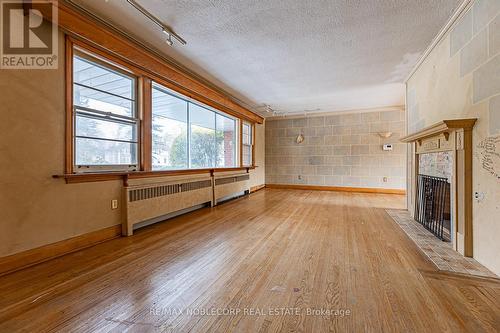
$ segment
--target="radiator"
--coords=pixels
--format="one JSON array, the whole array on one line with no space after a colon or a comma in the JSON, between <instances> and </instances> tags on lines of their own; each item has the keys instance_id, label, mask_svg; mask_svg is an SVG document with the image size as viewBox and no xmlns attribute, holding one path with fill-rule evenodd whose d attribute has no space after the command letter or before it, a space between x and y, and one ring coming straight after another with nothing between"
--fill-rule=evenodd
<instances>
[{"instance_id":1,"label":"radiator","mask_svg":"<svg viewBox=\"0 0 500 333\"><path fill-rule=\"evenodd\" d=\"M124 201L126 204L126 216L122 228L122 234L129 236L133 234L134 225L146 221L166 215L195 206L208 203L213 204L213 181L212 177L208 175L202 176L185 176L169 177L168 180L158 181L136 180L136 183L130 183L124 189Z\"/></svg>"},{"instance_id":2,"label":"radiator","mask_svg":"<svg viewBox=\"0 0 500 333\"><path fill-rule=\"evenodd\" d=\"M214 174L214 203L216 204L221 201L232 196L244 193L249 193L249 173L241 173L243 172L235 173L226 173Z\"/></svg>"}]
</instances>

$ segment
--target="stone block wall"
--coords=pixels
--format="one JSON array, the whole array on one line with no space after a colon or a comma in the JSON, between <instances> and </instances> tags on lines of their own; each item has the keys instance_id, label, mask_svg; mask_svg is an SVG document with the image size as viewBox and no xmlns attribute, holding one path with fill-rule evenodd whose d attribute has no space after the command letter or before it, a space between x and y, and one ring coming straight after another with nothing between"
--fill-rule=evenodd
<instances>
[{"instance_id":1,"label":"stone block wall","mask_svg":"<svg viewBox=\"0 0 500 333\"><path fill-rule=\"evenodd\" d=\"M405 179L406 145L399 142L399 138L405 134L405 112L401 109L374 112L322 115L298 118L271 118L266 121L266 184L291 184L375 188L405 189ZM390 138L384 139L379 136L380 132L394 132ZM382 146L387 143L393 144L393 151L383 151ZM297 144L296 139L299 134L304 135L304 142Z\"/></svg>"}]
</instances>

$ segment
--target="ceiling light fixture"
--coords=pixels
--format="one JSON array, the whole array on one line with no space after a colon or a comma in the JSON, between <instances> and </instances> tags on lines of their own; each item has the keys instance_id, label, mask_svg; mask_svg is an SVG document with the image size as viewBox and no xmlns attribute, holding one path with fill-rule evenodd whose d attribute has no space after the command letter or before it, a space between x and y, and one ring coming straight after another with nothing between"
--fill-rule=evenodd
<instances>
[{"instance_id":1,"label":"ceiling light fixture","mask_svg":"<svg viewBox=\"0 0 500 333\"><path fill-rule=\"evenodd\" d=\"M173 46L173 42L172 37L176 39L177 41L183 45L186 45L187 43L184 39L167 27L167 25L162 22L143 7L136 1L134 0L127 0L128 3L133 6L133 7L147 18L157 25L161 28L163 33L167 34L167 38L166 42L169 46Z\"/></svg>"}]
</instances>

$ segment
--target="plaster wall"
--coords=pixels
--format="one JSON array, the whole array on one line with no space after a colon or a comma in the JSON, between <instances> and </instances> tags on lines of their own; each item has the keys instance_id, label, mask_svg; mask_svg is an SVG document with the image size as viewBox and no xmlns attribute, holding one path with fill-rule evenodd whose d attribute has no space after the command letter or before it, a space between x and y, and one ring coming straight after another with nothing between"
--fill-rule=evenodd
<instances>
[{"instance_id":1,"label":"plaster wall","mask_svg":"<svg viewBox=\"0 0 500 333\"><path fill-rule=\"evenodd\" d=\"M500 221L498 217L500 213L500 57L500 37L500 2L496 0L476 0L470 8L457 22L432 51L407 82L408 133L411 133L444 119L467 118L478 118L473 133L473 191L479 193L482 199L473 201L473 246L474 258L497 274L500 274Z\"/></svg>"}]
</instances>

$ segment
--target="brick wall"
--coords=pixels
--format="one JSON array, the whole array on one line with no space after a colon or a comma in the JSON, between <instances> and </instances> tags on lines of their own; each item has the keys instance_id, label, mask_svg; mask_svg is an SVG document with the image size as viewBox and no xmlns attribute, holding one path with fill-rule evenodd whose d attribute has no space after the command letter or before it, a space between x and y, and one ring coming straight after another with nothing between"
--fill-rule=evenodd
<instances>
[{"instance_id":1,"label":"brick wall","mask_svg":"<svg viewBox=\"0 0 500 333\"><path fill-rule=\"evenodd\" d=\"M231 131L225 131L224 134L224 166L228 167L232 166L236 166L236 164L234 160L233 143L234 135L234 131L230 130Z\"/></svg>"},{"instance_id":2,"label":"brick wall","mask_svg":"<svg viewBox=\"0 0 500 333\"><path fill-rule=\"evenodd\" d=\"M294 184L336 186L405 189L406 145L398 142L405 129L405 111L396 110L391 111L324 115L290 119L284 118L268 119L266 125L266 184ZM377 133L392 131L394 135L387 139L381 139ZM383 143L393 143L393 151L383 151L382 147ZM302 133L306 139L300 144L296 144L296 137Z\"/></svg>"}]
</instances>

